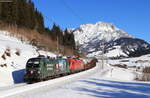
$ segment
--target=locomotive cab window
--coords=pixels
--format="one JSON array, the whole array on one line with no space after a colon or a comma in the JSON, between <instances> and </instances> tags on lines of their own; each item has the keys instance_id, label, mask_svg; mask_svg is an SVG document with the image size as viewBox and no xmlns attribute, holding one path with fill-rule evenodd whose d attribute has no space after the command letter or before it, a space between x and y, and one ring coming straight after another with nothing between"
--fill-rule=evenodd
<instances>
[{"instance_id":1,"label":"locomotive cab window","mask_svg":"<svg viewBox=\"0 0 150 98\"><path fill-rule=\"evenodd\" d=\"M40 59L30 59L29 61L28 59L27 66L28 67L30 68L39 67L40 63Z\"/></svg>"}]
</instances>

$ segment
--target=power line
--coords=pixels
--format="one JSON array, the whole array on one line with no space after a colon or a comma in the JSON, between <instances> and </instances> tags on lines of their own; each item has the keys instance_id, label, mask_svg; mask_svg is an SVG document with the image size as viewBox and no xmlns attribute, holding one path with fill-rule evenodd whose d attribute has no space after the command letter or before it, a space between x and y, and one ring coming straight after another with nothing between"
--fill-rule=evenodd
<instances>
[{"instance_id":1,"label":"power line","mask_svg":"<svg viewBox=\"0 0 150 98\"><path fill-rule=\"evenodd\" d=\"M58 0L72 13L76 18L77 16L78 20L82 22L83 24L84 22L83 18L78 15L80 14L77 14L75 10L70 7L66 2L65 0Z\"/></svg>"},{"instance_id":2,"label":"power line","mask_svg":"<svg viewBox=\"0 0 150 98\"><path fill-rule=\"evenodd\" d=\"M52 18L48 17L45 15L43 15L44 17L52 23L56 23L55 22Z\"/></svg>"},{"instance_id":3,"label":"power line","mask_svg":"<svg viewBox=\"0 0 150 98\"><path fill-rule=\"evenodd\" d=\"M83 18L78 15L75 10L70 7L66 2L65 0L58 0L72 13L76 18L77 16L77 19L83 23L84 23L84 22ZM46 15L43 14L43 15L47 21L48 20L50 23L54 24L52 23L56 23L56 21L55 21L51 18L46 16Z\"/></svg>"},{"instance_id":4,"label":"power line","mask_svg":"<svg viewBox=\"0 0 150 98\"><path fill-rule=\"evenodd\" d=\"M57 22L52 19L52 18L45 16L47 15L43 15L45 18L47 20L51 23L53 24Z\"/></svg>"}]
</instances>

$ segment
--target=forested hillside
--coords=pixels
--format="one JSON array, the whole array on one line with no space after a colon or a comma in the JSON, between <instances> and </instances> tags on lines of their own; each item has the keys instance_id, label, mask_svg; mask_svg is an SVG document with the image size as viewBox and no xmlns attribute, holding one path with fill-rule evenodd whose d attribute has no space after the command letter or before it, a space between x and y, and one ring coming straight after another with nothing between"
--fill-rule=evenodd
<instances>
[{"instance_id":1,"label":"forested hillside","mask_svg":"<svg viewBox=\"0 0 150 98\"><path fill-rule=\"evenodd\" d=\"M36 31L38 33L41 35L48 36L48 38L54 41L54 42L59 45L53 45L46 43L46 45L44 47L48 48L53 47L57 48L58 51L64 54L65 54L65 48L70 49L70 51L73 51L73 54L78 54L77 51L76 47L73 33L69 33L67 30L67 28L64 32L58 25L54 24L52 28L46 28L44 25L44 18L41 12L40 12L35 8L34 3L30 0L12 0L12 2L6 2L0 3L0 27L8 27L23 28ZM42 44L44 40L40 40L35 38L34 39L30 39L30 40L41 43ZM32 32L25 32L27 33L32 35ZM35 43L34 45L36 45ZM48 50L50 50L49 48ZM42 42L39 42L40 41ZM56 46L58 47L55 47Z\"/></svg>"},{"instance_id":2,"label":"forested hillside","mask_svg":"<svg viewBox=\"0 0 150 98\"><path fill-rule=\"evenodd\" d=\"M8 2L1 3L0 8L1 6L1 12L0 19L4 22L10 25L16 25L20 27L24 27L37 30L37 31L42 33L43 31L44 33L44 20L42 14L35 8L33 2L32 4L31 0L11 0L14 2L10 2L6 3Z\"/></svg>"}]
</instances>

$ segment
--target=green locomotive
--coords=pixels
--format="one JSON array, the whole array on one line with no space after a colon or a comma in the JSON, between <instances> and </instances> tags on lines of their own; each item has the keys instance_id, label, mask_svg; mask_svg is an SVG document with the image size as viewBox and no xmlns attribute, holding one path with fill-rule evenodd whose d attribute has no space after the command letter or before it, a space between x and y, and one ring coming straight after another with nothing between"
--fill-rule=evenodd
<instances>
[{"instance_id":1,"label":"green locomotive","mask_svg":"<svg viewBox=\"0 0 150 98\"><path fill-rule=\"evenodd\" d=\"M45 80L52 78L54 78L62 75L69 74L70 72L68 61L65 59L49 59L44 57L40 58L42 57L38 57L36 58L32 58L27 61L26 68L26 72L24 77L24 81L27 82L35 82Z\"/></svg>"}]
</instances>

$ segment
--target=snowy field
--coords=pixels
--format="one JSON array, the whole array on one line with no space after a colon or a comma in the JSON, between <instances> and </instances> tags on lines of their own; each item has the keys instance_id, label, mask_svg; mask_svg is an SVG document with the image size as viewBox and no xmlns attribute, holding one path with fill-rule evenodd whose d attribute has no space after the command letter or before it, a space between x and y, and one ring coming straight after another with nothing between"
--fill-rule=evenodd
<instances>
[{"instance_id":1,"label":"snowy field","mask_svg":"<svg viewBox=\"0 0 150 98\"><path fill-rule=\"evenodd\" d=\"M67 79L68 80L63 83L61 82L45 86L42 87L42 88L31 90L33 91L26 92L11 96L11 98L134 98L132 97L139 98L150 98L150 83L146 82L138 82L134 80L134 75L133 71L127 69L119 68L115 68L105 64L105 65L104 69L101 69L101 67L97 67L97 69L93 72L95 73L86 74L89 73L88 71L84 72L84 76L83 73L78 74L73 78L69 78L73 76L63 77ZM42 85L50 83L51 80L48 81L37 85ZM101 63L98 63L97 66L101 66ZM60 79L56 80L58 81L62 80ZM67 81L70 80L70 82ZM34 87L34 86L35 85L31 86Z\"/></svg>"},{"instance_id":2,"label":"snowy field","mask_svg":"<svg viewBox=\"0 0 150 98\"><path fill-rule=\"evenodd\" d=\"M30 95L24 98L50 98L48 97L57 98L95 98L134 98L132 97L141 98L146 98L150 97L150 84L148 83L133 82L131 81L133 78L131 79L132 76L130 76L131 74L130 72L121 70L122 69L115 69L114 72L110 73L110 71L108 71L105 73L98 72L95 74L85 79L81 79L77 81L60 87L56 89L50 89L46 91L35 94ZM124 75L119 75L121 71Z\"/></svg>"},{"instance_id":3,"label":"snowy field","mask_svg":"<svg viewBox=\"0 0 150 98\"><path fill-rule=\"evenodd\" d=\"M128 58L116 60L108 60L108 63L113 65L116 64L125 64L130 67L136 66L137 67L141 67L150 66L150 54L146 55L144 55L140 57Z\"/></svg>"}]
</instances>

